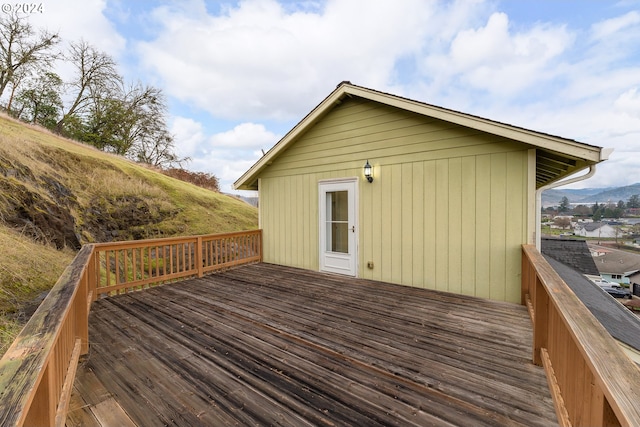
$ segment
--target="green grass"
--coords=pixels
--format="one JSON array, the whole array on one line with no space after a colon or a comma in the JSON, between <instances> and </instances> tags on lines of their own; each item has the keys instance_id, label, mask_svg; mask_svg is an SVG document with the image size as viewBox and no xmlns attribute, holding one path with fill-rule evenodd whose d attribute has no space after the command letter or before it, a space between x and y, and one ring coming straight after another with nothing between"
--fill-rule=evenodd
<instances>
[{"instance_id":1,"label":"green grass","mask_svg":"<svg viewBox=\"0 0 640 427\"><path fill-rule=\"evenodd\" d=\"M0 225L0 245L3 249L3 256L0 260L0 354L3 354L24 325L25 321L23 311L35 308L28 306L43 293L49 290L56 282L58 278L76 254L68 250L59 251L52 247L36 243L13 230Z\"/></svg>"}]
</instances>

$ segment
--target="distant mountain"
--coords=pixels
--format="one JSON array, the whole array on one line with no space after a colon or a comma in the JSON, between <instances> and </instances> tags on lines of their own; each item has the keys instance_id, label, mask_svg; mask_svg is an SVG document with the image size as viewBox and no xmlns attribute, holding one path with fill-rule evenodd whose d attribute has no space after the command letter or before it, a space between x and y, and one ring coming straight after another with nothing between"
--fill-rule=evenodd
<instances>
[{"instance_id":1,"label":"distant mountain","mask_svg":"<svg viewBox=\"0 0 640 427\"><path fill-rule=\"evenodd\" d=\"M594 188L576 189L553 189L543 192L542 197L542 201L543 207L551 206L559 204L563 197L567 197L571 204L579 203L589 205L597 203L607 203L609 202L616 203L620 200L627 201L633 195L640 195L640 183L636 183L631 185L620 187Z\"/></svg>"}]
</instances>

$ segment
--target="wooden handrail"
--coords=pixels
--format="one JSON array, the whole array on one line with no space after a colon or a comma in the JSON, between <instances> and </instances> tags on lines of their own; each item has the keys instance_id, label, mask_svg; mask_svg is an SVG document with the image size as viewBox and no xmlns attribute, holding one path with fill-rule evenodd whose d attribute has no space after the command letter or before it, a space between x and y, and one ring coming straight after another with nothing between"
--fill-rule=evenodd
<instances>
[{"instance_id":1,"label":"wooden handrail","mask_svg":"<svg viewBox=\"0 0 640 427\"><path fill-rule=\"evenodd\" d=\"M79 355L88 351L87 277L90 270L89 266L93 255L93 245L85 245L64 272L0 361L0 426L48 426L54 424L59 408L66 413L73 378L68 378L69 366L76 365Z\"/></svg>"},{"instance_id":2,"label":"wooden handrail","mask_svg":"<svg viewBox=\"0 0 640 427\"><path fill-rule=\"evenodd\" d=\"M88 317L91 304L98 296L138 290L188 277L201 276L205 273L245 263L262 261L262 237L261 230L224 234L85 245L65 271L0 361L0 426L64 426L78 359L89 351L88 332Z\"/></svg>"},{"instance_id":3,"label":"wooden handrail","mask_svg":"<svg viewBox=\"0 0 640 427\"><path fill-rule=\"evenodd\" d=\"M640 406L636 399L640 394L640 368L626 356L616 342L533 245L524 245L522 261L522 297L530 312L533 324L533 363L544 366L546 372L560 424L564 426L640 426Z\"/></svg>"}]
</instances>

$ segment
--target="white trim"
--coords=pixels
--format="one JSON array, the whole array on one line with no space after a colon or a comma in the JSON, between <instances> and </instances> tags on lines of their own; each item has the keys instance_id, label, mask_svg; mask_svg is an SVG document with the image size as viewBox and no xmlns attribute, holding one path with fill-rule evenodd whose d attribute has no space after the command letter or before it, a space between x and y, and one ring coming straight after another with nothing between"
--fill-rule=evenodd
<instances>
[{"instance_id":1,"label":"white trim","mask_svg":"<svg viewBox=\"0 0 640 427\"><path fill-rule=\"evenodd\" d=\"M258 227L259 229L263 229L263 224L262 226L263 218L263 214L262 203L260 203L261 197L260 197L262 185L261 184L262 178L258 178Z\"/></svg>"},{"instance_id":2,"label":"white trim","mask_svg":"<svg viewBox=\"0 0 640 427\"><path fill-rule=\"evenodd\" d=\"M357 182L359 178L357 177L345 177L347 178L326 179L318 180L318 185L323 184L342 183ZM357 184L356 186L356 192L357 190Z\"/></svg>"}]
</instances>

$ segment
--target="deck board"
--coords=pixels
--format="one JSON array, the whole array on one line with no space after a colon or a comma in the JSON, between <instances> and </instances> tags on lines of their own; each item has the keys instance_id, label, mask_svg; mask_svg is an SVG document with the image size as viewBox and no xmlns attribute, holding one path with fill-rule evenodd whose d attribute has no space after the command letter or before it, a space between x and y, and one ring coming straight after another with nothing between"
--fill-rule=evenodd
<instances>
[{"instance_id":1,"label":"deck board","mask_svg":"<svg viewBox=\"0 0 640 427\"><path fill-rule=\"evenodd\" d=\"M526 309L518 305L265 264L254 264L183 282L100 300L94 304L90 317L90 352L79 368L67 425L101 425L96 407L116 404L136 425L293 425L508 425L545 426L558 424L543 369L531 364L531 324Z\"/></svg>"}]
</instances>

